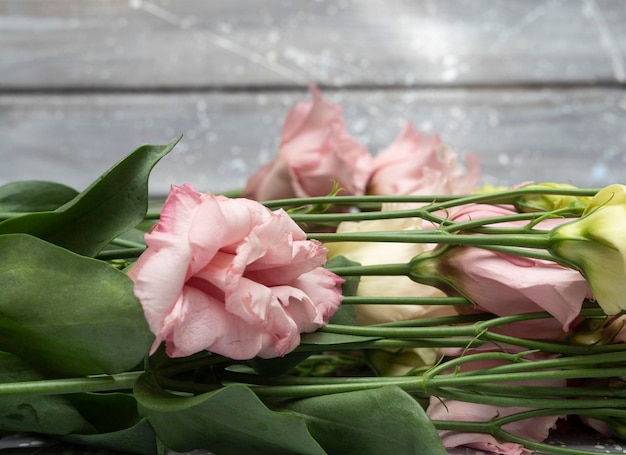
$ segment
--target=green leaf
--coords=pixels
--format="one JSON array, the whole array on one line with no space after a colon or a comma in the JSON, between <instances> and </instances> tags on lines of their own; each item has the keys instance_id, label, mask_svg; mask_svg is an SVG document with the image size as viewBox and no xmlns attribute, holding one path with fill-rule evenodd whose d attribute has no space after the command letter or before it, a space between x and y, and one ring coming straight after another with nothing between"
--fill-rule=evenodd
<instances>
[{"instance_id":1,"label":"green leaf","mask_svg":"<svg viewBox=\"0 0 626 455\"><path fill-rule=\"evenodd\" d=\"M190 451L196 449L205 449L219 455L258 455L262 454L275 455L287 454L322 455L326 453L309 434L301 417L289 413L270 411L250 389L242 385L228 386L213 392L195 396L178 396L169 393L160 388L151 374L146 373L136 382L135 395L140 406L140 411L146 415L154 428L158 437L168 448L180 452Z\"/></svg>"},{"instance_id":2,"label":"green leaf","mask_svg":"<svg viewBox=\"0 0 626 455\"><path fill-rule=\"evenodd\" d=\"M90 434L74 434L62 437L64 441L83 445L111 450L115 450L117 453L147 455L154 455L157 451L156 437L153 428L146 419L143 419L131 427L108 433Z\"/></svg>"},{"instance_id":3,"label":"green leaf","mask_svg":"<svg viewBox=\"0 0 626 455\"><path fill-rule=\"evenodd\" d=\"M149 330L140 304L133 293L133 282L123 273L101 261L81 256L26 234L0 235L0 338L0 349L17 354L41 371L49 375L63 377L102 373L110 374L125 371L139 364L147 354L153 338Z\"/></svg>"},{"instance_id":4,"label":"green leaf","mask_svg":"<svg viewBox=\"0 0 626 455\"><path fill-rule=\"evenodd\" d=\"M136 400L131 394L123 393L75 393L67 397L80 413L96 428L99 433L108 433L123 430L131 427L137 423L139 419Z\"/></svg>"},{"instance_id":5,"label":"green leaf","mask_svg":"<svg viewBox=\"0 0 626 455\"><path fill-rule=\"evenodd\" d=\"M33 432L54 435L64 435L75 432L91 432L95 430L65 397L57 396L7 395L0 398L0 430L14 432ZM39 380L44 379L42 375L14 354L0 351L0 383L9 383Z\"/></svg>"},{"instance_id":6,"label":"green leaf","mask_svg":"<svg viewBox=\"0 0 626 455\"><path fill-rule=\"evenodd\" d=\"M0 212L31 212L50 211L55 210L78 195L78 191L64 185L53 182L31 180L33 181L23 181L13 182L0 186Z\"/></svg>"},{"instance_id":7,"label":"green leaf","mask_svg":"<svg viewBox=\"0 0 626 455\"><path fill-rule=\"evenodd\" d=\"M271 358L267 359L256 357L246 362L253 369L260 374L267 375L277 376L287 372L300 363L308 358L313 353L309 352L291 352L282 357Z\"/></svg>"},{"instance_id":8,"label":"green leaf","mask_svg":"<svg viewBox=\"0 0 626 455\"><path fill-rule=\"evenodd\" d=\"M443 455L447 454L434 427L421 407L411 396L398 387L390 386L375 389L320 396L288 402L283 409L297 412L303 416L312 435L329 454L356 455L371 455L388 454Z\"/></svg>"},{"instance_id":9,"label":"green leaf","mask_svg":"<svg viewBox=\"0 0 626 455\"><path fill-rule=\"evenodd\" d=\"M34 432L56 437L69 442L135 454L152 455L156 453L156 439L153 429L146 420L139 420L136 402L131 395L119 393L96 394L92 393L81 393L66 396L26 395L4 395L0 401L0 429L9 432ZM41 380L46 378L14 354L4 352L0 352L0 383L9 383Z\"/></svg>"},{"instance_id":10,"label":"green leaf","mask_svg":"<svg viewBox=\"0 0 626 455\"><path fill-rule=\"evenodd\" d=\"M88 188L73 199L54 211L32 213L6 220L0 223L0 234L19 233L27 233L86 256L93 256L103 249L114 238L134 227L143 220L148 206L148 180L150 172L154 165L174 147L178 139L169 144L160 146L146 145L139 148L100 177Z\"/></svg>"},{"instance_id":11,"label":"green leaf","mask_svg":"<svg viewBox=\"0 0 626 455\"><path fill-rule=\"evenodd\" d=\"M353 305L342 305L339 309L333 316L329 322L333 324L352 325L356 325L356 307ZM360 276L349 276L344 278L346 280L342 285L342 292L343 296L356 296L360 280ZM325 266L327 268L354 266L362 265L360 263L350 260L344 256L337 256L329 260Z\"/></svg>"}]
</instances>

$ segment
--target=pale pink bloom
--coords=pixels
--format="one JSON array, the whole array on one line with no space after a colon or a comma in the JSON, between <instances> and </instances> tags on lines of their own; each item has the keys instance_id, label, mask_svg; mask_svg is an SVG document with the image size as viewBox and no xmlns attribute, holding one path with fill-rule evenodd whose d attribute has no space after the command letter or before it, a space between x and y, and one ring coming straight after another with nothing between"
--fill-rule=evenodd
<instances>
[{"instance_id":1,"label":"pale pink bloom","mask_svg":"<svg viewBox=\"0 0 626 455\"><path fill-rule=\"evenodd\" d=\"M590 296L589 286L584 278L578 271L566 268L552 261L524 257L465 246L453 248L443 255L441 267L463 294L477 304L480 310L503 316L533 312L546 311L557 320L541 320L519 323L520 336L544 337L559 335L554 330L560 326L562 332L566 332L578 316L584 299ZM492 217L511 215L517 213L505 207L486 205L471 205L451 210L451 219L457 222L476 220ZM555 226L564 223L568 219L547 219L536 225L535 229L550 230ZM527 221L494 224L489 226L500 227L517 227L525 225Z\"/></svg>"},{"instance_id":2,"label":"pale pink bloom","mask_svg":"<svg viewBox=\"0 0 626 455\"><path fill-rule=\"evenodd\" d=\"M451 249L439 257L440 265L440 273L447 279L452 282L457 290L476 304L480 310L502 316L544 311L552 315L556 320L551 324L546 321L527 322L523 324L548 329L547 333L536 330L528 333L527 336L536 338L555 334L553 329L559 327L566 332L572 323L578 316L588 291L587 283L577 271L563 268L552 262L542 260L509 255L473 247L459 246Z\"/></svg>"},{"instance_id":3,"label":"pale pink bloom","mask_svg":"<svg viewBox=\"0 0 626 455\"><path fill-rule=\"evenodd\" d=\"M162 210L159 224L144 237L148 247L128 273L135 283L135 293L142 305L151 330L156 336L152 352L164 341L171 357L187 356L205 350L237 359L249 359L258 355L265 358L283 356L299 345L301 332L311 332L324 325L338 308L342 299L340 288L343 279L320 267L326 262L326 250L319 242L307 240L305 234L283 210L271 211L255 201L199 193L189 185L173 187Z\"/></svg>"},{"instance_id":4,"label":"pale pink bloom","mask_svg":"<svg viewBox=\"0 0 626 455\"><path fill-rule=\"evenodd\" d=\"M427 412L430 419L435 420L486 422L499 417L504 417L533 409L526 407L506 407L458 401L449 399L442 399L432 396ZM518 444L499 440L489 434L483 433L460 432L449 430L443 430L439 432L443 445L447 448L463 446L498 454L511 455L525 455L533 452ZM560 416L553 416L535 417L503 425L503 429L517 436L539 442L543 441L548 437L550 430L554 428ZM566 387L566 381L562 379L551 379L525 382L509 383L510 384L543 387ZM478 370L495 366L500 363L493 361L479 361L461 366L461 371Z\"/></svg>"},{"instance_id":5,"label":"pale pink bloom","mask_svg":"<svg viewBox=\"0 0 626 455\"><path fill-rule=\"evenodd\" d=\"M439 194L461 194L475 191L480 174L477 158L473 156L468 156L466 172L458 165L458 158L455 152L443 145L439 137L435 135L431 136L416 131L410 122L407 122L402 132L390 146L378 154L374 159L373 169L368 188L368 194L390 195Z\"/></svg>"},{"instance_id":6,"label":"pale pink bloom","mask_svg":"<svg viewBox=\"0 0 626 455\"><path fill-rule=\"evenodd\" d=\"M350 136L343 118L341 106L327 102L316 87L311 86L313 101L300 103L287 114L283 129L277 159L265 165L249 179L242 196L261 201L266 200L297 197L324 196L331 194L335 183L341 188L340 195L360 195L364 194L371 170L371 157L367 149Z\"/></svg>"}]
</instances>

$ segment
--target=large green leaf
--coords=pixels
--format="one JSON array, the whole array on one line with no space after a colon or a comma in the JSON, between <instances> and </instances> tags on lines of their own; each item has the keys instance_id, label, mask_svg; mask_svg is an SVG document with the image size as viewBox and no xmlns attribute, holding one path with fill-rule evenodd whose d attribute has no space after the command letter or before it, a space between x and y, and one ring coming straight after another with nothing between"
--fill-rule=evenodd
<instances>
[{"instance_id":1,"label":"large green leaf","mask_svg":"<svg viewBox=\"0 0 626 455\"><path fill-rule=\"evenodd\" d=\"M435 428L419 404L409 395L398 387L390 386L375 389L320 396L293 401L285 405L283 409L297 412L303 416L312 435L329 454L357 455L401 454L406 455L443 455L447 453L442 444Z\"/></svg>"},{"instance_id":2,"label":"large green leaf","mask_svg":"<svg viewBox=\"0 0 626 455\"><path fill-rule=\"evenodd\" d=\"M59 207L68 202L78 195L78 191L59 183L44 181L33 181L23 181L13 182L0 186L0 212L29 212L50 211L55 210Z\"/></svg>"},{"instance_id":3,"label":"large green leaf","mask_svg":"<svg viewBox=\"0 0 626 455\"><path fill-rule=\"evenodd\" d=\"M137 413L136 401L131 395L119 393L96 394L92 393L81 393L72 395L4 395L0 401L0 431L15 432L34 432L57 437L69 442L134 454L151 455L156 454L156 439L151 426L145 419L139 420ZM14 383L41 380L46 378L14 354L0 351L0 383Z\"/></svg>"},{"instance_id":4,"label":"large green leaf","mask_svg":"<svg viewBox=\"0 0 626 455\"><path fill-rule=\"evenodd\" d=\"M100 433L110 433L126 429L132 427L140 420L138 415L136 399L129 393L109 393L79 393L66 396L68 399L76 408L96 429Z\"/></svg>"},{"instance_id":5,"label":"large green leaf","mask_svg":"<svg viewBox=\"0 0 626 455\"><path fill-rule=\"evenodd\" d=\"M62 437L62 439L68 442L100 448L108 449L107 455L111 449L117 453L147 455L153 455L157 453L157 447L155 434L153 428L146 419L143 419L131 427L108 433L86 434L74 434Z\"/></svg>"},{"instance_id":6,"label":"large green leaf","mask_svg":"<svg viewBox=\"0 0 626 455\"><path fill-rule=\"evenodd\" d=\"M91 432L95 430L69 401L64 396L7 395L0 398L0 430L14 432L34 432L52 435L64 435L77 432ZM14 354L0 351L0 383L11 383L45 379L42 375Z\"/></svg>"},{"instance_id":7,"label":"large green leaf","mask_svg":"<svg viewBox=\"0 0 626 455\"><path fill-rule=\"evenodd\" d=\"M140 303L133 294L133 282L123 273L101 261L81 256L26 234L0 235L0 340L0 349L18 354L41 371L54 376L80 376L89 374L122 372L140 363L147 353L154 336L149 331Z\"/></svg>"},{"instance_id":8,"label":"large green leaf","mask_svg":"<svg viewBox=\"0 0 626 455\"><path fill-rule=\"evenodd\" d=\"M70 201L54 211L33 213L9 219L0 223L0 234L17 233L27 233L86 256L93 256L103 249L111 240L140 223L144 218L148 205L148 177L153 166L174 147L178 139L169 144L160 146L148 145L140 147L104 174L88 188Z\"/></svg>"},{"instance_id":9,"label":"large green leaf","mask_svg":"<svg viewBox=\"0 0 626 455\"><path fill-rule=\"evenodd\" d=\"M155 430L158 438L169 448L181 452L197 449L206 449L217 455L257 455L262 454L273 455L290 454L313 455L322 455L326 453L309 434L303 421L299 416L289 413L271 411L262 403L250 389L242 385L232 385L213 392L195 396L179 396L168 393L159 387L151 374L147 373L136 382L135 394L141 410L148 418Z\"/></svg>"}]
</instances>

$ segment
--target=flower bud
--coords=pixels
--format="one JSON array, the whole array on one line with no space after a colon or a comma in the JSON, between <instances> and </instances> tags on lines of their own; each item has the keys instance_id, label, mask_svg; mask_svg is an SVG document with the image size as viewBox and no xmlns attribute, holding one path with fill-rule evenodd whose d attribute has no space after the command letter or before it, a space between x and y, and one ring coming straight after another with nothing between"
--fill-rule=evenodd
<instances>
[{"instance_id":1,"label":"flower bud","mask_svg":"<svg viewBox=\"0 0 626 455\"><path fill-rule=\"evenodd\" d=\"M411 262L410 278L422 283L437 287L449 295L460 295L475 303L480 310L502 316L545 311L553 316L554 320L537 321L535 336L540 336L539 331L545 330L544 336L555 336L567 330L579 313L588 290L585 280L578 272L564 268L550 261L521 257L469 246L448 246L418 255Z\"/></svg>"},{"instance_id":2,"label":"flower bud","mask_svg":"<svg viewBox=\"0 0 626 455\"><path fill-rule=\"evenodd\" d=\"M370 365L376 372L380 376L399 376L416 375L421 373L434 365L438 358L438 349L434 348L417 348L415 349L385 350L381 349L367 351L367 357Z\"/></svg>"},{"instance_id":3,"label":"flower bud","mask_svg":"<svg viewBox=\"0 0 626 455\"><path fill-rule=\"evenodd\" d=\"M553 211L559 209L569 208L573 210L583 210L588 204L591 199L590 197L552 194L534 193L521 196L516 199L515 204L516 209L521 212ZM574 185L551 183L532 183L520 187L520 189L576 189Z\"/></svg>"},{"instance_id":4,"label":"flower bud","mask_svg":"<svg viewBox=\"0 0 626 455\"><path fill-rule=\"evenodd\" d=\"M596 300L606 314L613 315L626 308L624 297L626 293L626 186L615 184L602 189L592 198L580 219L556 227L550 233L551 245L548 250L557 258L577 269L585 276Z\"/></svg>"}]
</instances>

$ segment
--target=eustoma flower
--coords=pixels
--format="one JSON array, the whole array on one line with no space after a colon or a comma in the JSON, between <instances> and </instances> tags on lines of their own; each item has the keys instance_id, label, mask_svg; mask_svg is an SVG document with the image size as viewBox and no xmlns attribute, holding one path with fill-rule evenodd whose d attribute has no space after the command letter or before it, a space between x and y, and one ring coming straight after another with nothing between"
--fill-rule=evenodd
<instances>
[{"instance_id":1,"label":"eustoma flower","mask_svg":"<svg viewBox=\"0 0 626 455\"><path fill-rule=\"evenodd\" d=\"M427 135L416 131L408 121L403 130L393 143L374 158L372 174L368 186L368 193L385 195L446 194L459 194L474 191L480 175L477 159L472 156L468 156L466 173L458 164L458 158L455 152L443 145L439 137Z\"/></svg>"},{"instance_id":2,"label":"eustoma flower","mask_svg":"<svg viewBox=\"0 0 626 455\"><path fill-rule=\"evenodd\" d=\"M371 157L367 149L350 136L343 118L341 106L331 104L324 99L317 88L311 87L313 99L312 103L300 103L287 114L283 129L277 159L263 167L249 179L242 196L257 200L267 200L296 197L325 196L332 192L336 183L340 189L342 195L363 195L371 170Z\"/></svg>"},{"instance_id":3,"label":"eustoma flower","mask_svg":"<svg viewBox=\"0 0 626 455\"><path fill-rule=\"evenodd\" d=\"M268 358L285 355L299 345L300 333L313 331L325 324L340 305L342 279L321 267L326 262L326 250L319 242L307 240L304 232L281 210L273 212L256 202L245 199L232 199L198 192L188 185L173 187L162 210L160 222L145 238L148 248L131 269L130 274L135 283L135 293L141 302L150 328L156 336L152 351L165 340L168 354L173 357L185 356L206 350L236 359L247 359L257 356Z\"/></svg>"},{"instance_id":4,"label":"eustoma flower","mask_svg":"<svg viewBox=\"0 0 626 455\"><path fill-rule=\"evenodd\" d=\"M476 403L431 397L427 412L430 419L439 420L479 422L487 422L533 409L530 407L515 407ZM459 431L445 430L440 432L441 439L445 447L450 448L461 446L466 446L492 453L507 455L524 455L533 453L519 444L500 440L489 434L466 431ZM554 415L547 415L513 422L503 425L502 429L516 436L540 442L546 439L560 416ZM513 385L524 385L530 387L566 387L566 381L562 379L544 379L519 383L506 383ZM495 366L501 362L484 360L471 362L462 366L458 371L475 371ZM530 354L529 360L543 357L537 354Z\"/></svg>"},{"instance_id":5,"label":"eustoma flower","mask_svg":"<svg viewBox=\"0 0 626 455\"><path fill-rule=\"evenodd\" d=\"M533 330L522 332L529 337L550 337L564 334L578 315L585 297L589 295L589 289L585 280L577 271L566 268L551 261L529 257L524 257L468 246L441 247L416 257L413 262L413 279L439 287L451 295L462 295L477 305L478 309L501 316L544 311L550 313L554 319L520 323L522 331L525 326L532 326ZM483 205L478 204L460 208L449 218L454 221L467 221L511 215L516 213L505 207ZM537 224L535 228L551 228L556 224L562 223L563 219L547 219ZM495 226L508 227L520 226L520 222L497 223Z\"/></svg>"},{"instance_id":6,"label":"eustoma flower","mask_svg":"<svg viewBox=\"0 0 626 455\"><path fill-rule=\"evenodd\" d=\"M588 281L597 302L608 315L615 314L626 308L624 297L626 293L626 186L615 184L600 190L590 201L581 218L556 228L551 232L550 237L552 242L551 251L555 256L568 262L581 271Z\"/></svg>"}]
</instances>

